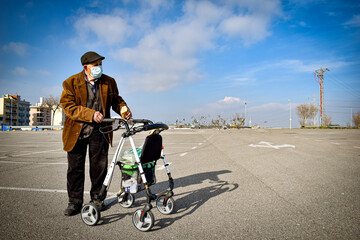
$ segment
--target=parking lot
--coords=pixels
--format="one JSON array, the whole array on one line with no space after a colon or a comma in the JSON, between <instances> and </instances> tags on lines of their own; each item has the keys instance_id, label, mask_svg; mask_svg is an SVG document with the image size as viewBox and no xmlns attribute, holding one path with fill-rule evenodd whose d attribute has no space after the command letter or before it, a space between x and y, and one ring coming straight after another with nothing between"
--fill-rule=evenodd
<instances>
[{"instance_id":1,"label":"parking lot","mask_svg":"<svg viewBox=\"0 0 360 240\"><path fill-rule=\"evenodd\" d=\"M162 133L165 154L175 182L175 212L170 215L163 215L154 208L155 224L151 231L142 233L133 226L131 218L134 211L145 204L144 191L137 192L135 206L129 209L123 208L117 203L116 193L119 189L120 181L120 170L116 169L105 203L109 209L101 213L101 219L97 225L92 227L85 225L82 221L80 215L69 217L64 216L63 212L67 205L66 180L67 161L66 154L62 149L61 131L22 131L0 132L0 181L1 239L194 239L360 239L360 130L336 129L332 130L288 129L258 129L229 129L225 130L209 129L172 129ZM167 188L167 174L160 160L156 167L157 184L150 189L156 193ZM121 134L121 129L114 134L114 144L109 153L110 162ZM134 136L136 145L140 146L148 133L141 133ZM90 180L87 174L85 186L86 192L84 202L89 201ZM127 141L125 148L130 150L130 145Z\"/></svg>"}]
</instances>

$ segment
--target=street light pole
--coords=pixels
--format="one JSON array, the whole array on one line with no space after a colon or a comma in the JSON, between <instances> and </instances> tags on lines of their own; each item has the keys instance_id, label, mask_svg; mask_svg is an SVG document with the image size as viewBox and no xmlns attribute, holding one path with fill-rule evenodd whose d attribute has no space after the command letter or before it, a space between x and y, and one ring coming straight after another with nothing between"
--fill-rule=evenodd
<instances>
[{"instance_id":1,"label":"street light pole","mask_svg":"<svg viewBox=\"0 0 360 240\"><path fill-rule=\"evenodd\" d=\"M244 123L245 121L245 127L246 125L247 111L247 110L246 106L247 108L247 102L243 103L245 104L245 118Z\"/></svg>"},{"instance_id":2,"label":"street light pole","mask_svg":"<svg viewBox=\"0 0 360 240\"><path fill-rule=\"evenodd\" d=\"M12 126L12 99L10 95L10 129Z\"/></svg>"},{"instance_id":3,"label":"street light pole","mask_svg":"<svg viewBox=\"0 0 360 240\"><path fill-rule=\"evenodd\" d=\"M290 119L289 117L290 125L290 129L292 129L292 119L291 106L291 100L288 100L290 104L289 103L290 107Z\"/></svg>"}]
</instances>

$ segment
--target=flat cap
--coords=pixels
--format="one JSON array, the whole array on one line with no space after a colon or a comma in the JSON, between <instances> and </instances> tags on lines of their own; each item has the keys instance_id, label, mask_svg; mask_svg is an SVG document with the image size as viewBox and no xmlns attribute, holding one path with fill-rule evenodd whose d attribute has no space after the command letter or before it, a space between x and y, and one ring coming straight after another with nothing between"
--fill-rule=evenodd
<instances>
[{"instance_id":1,"label":"flat cap","mask_svg":"<svg viewBox=\"0 0 360 240\"><path fill-rule=\"evenodd\" d=\"M100 59L102 60L106 58L102 56L97 53L92 51L89 51L87 52L86 53L82 55L81 60L81 64L84 65L94 62Z\"/></svg>"}]
</instances>

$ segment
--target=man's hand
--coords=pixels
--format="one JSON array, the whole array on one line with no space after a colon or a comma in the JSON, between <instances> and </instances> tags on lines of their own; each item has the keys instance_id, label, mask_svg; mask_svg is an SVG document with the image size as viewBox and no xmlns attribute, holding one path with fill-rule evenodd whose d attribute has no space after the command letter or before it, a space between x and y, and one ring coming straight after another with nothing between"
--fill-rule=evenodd
<instances>
[{"instance_id":1,"label":"man's hand","mask_svg":"<svg viewBox=\"0 0 360 240\"><path fill-rule=\"evenodd\" d=\"M99 111L96 111L93 116L93 121L98 122L96 123L101 123L103 121L104 117Z\"/></svg>"},{"instance_id":2,"label":"man's hand","mask_svg":"<svg viewBox=\"0 0 360 240\"><path fill-rule=\"evenodd\" d=\"M127 106L123 106L121 109L120 114L122 117L128 120L132 118L132 114L130 110Z\"/></svg>"},{"instance_id":3,"label":"man's hand","mask_svg":"<svg viewBox=\"0 0 360 240\"><path fill-rule=\"evenodd\" d=\"M126 118L128 120L132 118L132 114L130 110L129 109L126 113L125 119Z\"/></svg>"}]
</instances>

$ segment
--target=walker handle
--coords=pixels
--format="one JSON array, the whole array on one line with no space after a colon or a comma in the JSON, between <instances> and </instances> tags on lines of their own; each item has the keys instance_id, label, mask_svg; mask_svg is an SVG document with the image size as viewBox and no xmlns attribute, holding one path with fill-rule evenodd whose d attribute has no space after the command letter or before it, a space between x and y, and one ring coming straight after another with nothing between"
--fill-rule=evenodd
<instances>
[{"instance_id":1,"label":"walker handle","mask_svg":"<svg viewBox=\"0 0 360 240\"><path fill-rule=\"evenodd\" d=\"M128 124L126 120L122 118L104 118L102 122L107 123L113 123L112 125L108 125L104 127L101 127L100 130L101 133L105 134L118 130L123 123L127 131L130 131ZM109 130L107 129L112 128Z\"/></svg>"},{"instance_id":2,"label":"walker handle","mask_svg":"<svg viewBox=\"0 0 360 240\"><path fill-rule=\"evenodd\" d=\"M134 130L134 133L142 131L147 131L157 129L166 130L169 128L167 124L161 123L156 123L154 124L151 120L143 119L133 119L127 120L123 118L104 118L102 122L107 123L114 123L111 125L107 125L109 126L102 127L101 132L103 133L107 133L115 131L119 129L122 124L126 127L126 131L130 133L129 123L143 123L144 125L140 128ZM107 131L103 131L108 129L111 128L111 130Z\"/></svg>"},{"instance_id":3,"label":"walker handle","mask_svg":"<svg viewBox=\"0 0 360 240\"><path fill-rule=\"evenodd\" d=\"M116 120L113 118L105 118L101 121L104 122L113 122Z\"/></svg>"},{"instance_id":4,"label":"walker handle","mask_svg":"<svg viewBox=\"0 0 360 240\"><path fill-rule=\"evenodd\" d=\"M146 131L147 131L155 129L160 129L167 130L169 128L168 125L167 125L163 123L156 123L154 124L146 125L143 127L145 132Z\"/></svg>"}]
</instances>

